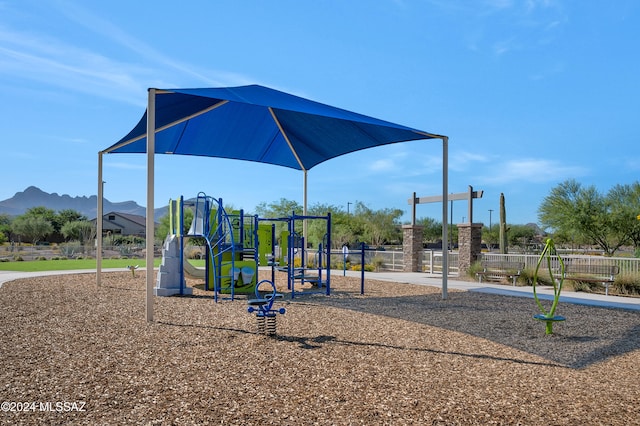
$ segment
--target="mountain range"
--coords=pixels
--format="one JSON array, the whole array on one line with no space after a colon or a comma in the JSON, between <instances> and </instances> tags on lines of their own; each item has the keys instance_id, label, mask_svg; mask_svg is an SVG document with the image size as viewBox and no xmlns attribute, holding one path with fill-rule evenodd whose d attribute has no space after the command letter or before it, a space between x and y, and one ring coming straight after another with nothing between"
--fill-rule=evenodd
<instances>
[{"instance_id":1,"label":"mountain range","mask_svg":"<svg viewBox=\"0 0 640 426\"><path fill-rule=\"evenodd\" d=\"M23 215L30 208L42 206L57 212L66 209L71 209L81 213L89 219L95 219L97 210L97 195L72 197L66 194L62 195L55 193L47 193L34 186L30 186L21 192L17 192L14 196L6 200L0 201L0 214L7 214L11 216ZM104 199L103 206L104 213L115 212L144 216L147 209L133 201L114 202ZM166 214L167 207L155 209L154 216L156 220Z\"/></svg>"}]
</instances>

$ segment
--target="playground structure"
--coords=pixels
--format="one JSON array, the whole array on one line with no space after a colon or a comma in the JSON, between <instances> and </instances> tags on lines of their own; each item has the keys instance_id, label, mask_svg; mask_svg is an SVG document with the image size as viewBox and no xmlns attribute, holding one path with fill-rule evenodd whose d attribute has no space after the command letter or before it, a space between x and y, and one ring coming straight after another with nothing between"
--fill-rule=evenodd
<instances>
[{"instance_id":1,"label":"playground structure","mask_svg":"<svg viewBox=\"0 0 640 426\"><path fill-rule=\"evenodd\" d=\"M204 289L213 291L216 302L222 294L233 300L236 294L253 294L256 290L258 265L271 266L271 283L275 283L275 270L287 273L287 286L292 298L302 294L330 294L331 214L324 216L303 216L293 213L289 217L269 219L244 214L243 210L228 212L223 208L222 199L217 199L200 192L194 200L177 199L169 201L169 231L162 248L162 259L154 292L158 296L187 295L192 293L192 289L186 286L185 275L205 280ZM304 237L296 233L296 223L306 220L326 220L326 232L311 262ZM185 249L185 238L202 238L205 242L205 269L197 268L188 262ZM287 222L287 231L281 231L278 257L276 253L276 243L275 226L276 222ZM184 208L190 208L193 212L193 218L188 231L184 232Z\"/></svg>"},{"instance_id":2,"label":"playground structure","mask_svg":"<svg viewBox=\"0 0 640 426\"><path fill-rule=\"evenodd\" d=\"M329 213L325 216L298 215L293 211L291 216L280 218L259 218L259 235L268 236L270 230L270 242L276 241L275 228L275 222L287 222L287 230L282 232L280 236L280 256L278 261L275 250L275 244L265 244L264 250L260 250L262 258L266 260L265 264L271 267L271 281L275 283L275 272L278 271L287 273L287 288L290 292L291 299L303 294L321 294L330 295L331 288L330 284L331 258L330 254L331 240L331 214ZM296 231L296 221L317 220L326 221L326 232L314 255L313 262L310 263L305 238ZM296 259L299 259L299 266L296 266ZM270 253L265 251L270 248ZM305 288L310 284L311 288Z\"/></svg>"},{"instance_id":3,"label":"playground structure","mask_svg":"<svg viewBox=\"0 0 640 426\"><path fill-rule=\"evenodd\" d=\"M257 251L257 217L245 215L242 210L229 213L223 208L222 199L216 199L200 192L194 200L185 201L183 197L169 202L169 214L170 228L162 250L163 257L154 291L156 295L162 296L190 294L191 290L185 286L185 273L198 278L205 278L205 290L213 290L216 302L222 293L233 299L236 293L249 294L254 293L257 277L258 256ZM188 263L185 255L185 238L203 238L206 246L204 271ZM186 235L183 231L184 215L184 208L191 208L193 212L193 220Z\"/></svg>"}]
</instances>

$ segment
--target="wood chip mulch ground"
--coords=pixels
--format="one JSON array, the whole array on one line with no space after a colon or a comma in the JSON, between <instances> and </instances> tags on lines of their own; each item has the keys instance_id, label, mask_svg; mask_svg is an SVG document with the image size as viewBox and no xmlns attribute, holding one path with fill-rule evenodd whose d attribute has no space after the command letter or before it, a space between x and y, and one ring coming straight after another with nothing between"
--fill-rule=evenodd
<instances>
[{"instance_id":1,"label":"wood chip mulch ground","mask_svg":"<svg viewBox=\"0 0 640 426\"><path fill-rule=\"evenodd\" d=\"M332 276L332 296L311 295L277 302L288 311L277 318L277 334L273 337L256 334L256 317L248 312L244 298L214 302L210 293L195 288L193 297L155 297L154 323L145 320L145 273L106 273L99 289L92 274L50 276L7 283L0 288L0 424L165 424L392 425L640 425L640 312L561 304L557 313L568 319L554 326L554 335L544 335L544 324L531 318L539 311L532 299L453 291L443 301L436 287L367 280L365 296L359 295L359 279Z\"/></svg>"}]
</instances>

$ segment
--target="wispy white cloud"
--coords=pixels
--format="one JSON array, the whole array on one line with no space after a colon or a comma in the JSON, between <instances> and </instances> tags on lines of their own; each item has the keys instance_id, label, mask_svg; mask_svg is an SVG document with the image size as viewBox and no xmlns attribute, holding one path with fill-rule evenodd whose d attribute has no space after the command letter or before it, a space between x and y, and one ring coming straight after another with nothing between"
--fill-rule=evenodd
<instances>
[{"instance_id":1,"label":"wispy white cloud","mask_svg":"<svg viewBox=\"0 0 640 426\"><path fill-rule=\"evenodd\" d=\"M474 165L481 163L485 163L491 160L487 156L482 154L465 151L461 151L455 152L456 151L450 153L449 158L449 168L451 171L460 172L469 171L467 170L473 169ZM440 166L443 160L439 159Z\"/></svg>"},{"instance_id":2,"label":"wispy white cloud","mask_svg":"<svg viewBox=\"0 0 640 426\"><path fill-rule=\"evenodd\" d=\"M381 159L379 160L373 161L369 167L370 170L376 172L387 171L394 170L397 166L395 162L391 159Z\"/></svg>"},{"instance_id":3,"label":"wispy white cloud","mask_svg":"<svg viewBox=\"0 0 640 426\"><path fill-rule=\"evenodd\" d=\"M512 160L496 164L496 167L492 167L490 174L482 174L477 177L480 183L493 184L503 184L517 182L544 183L557 181L561 181L565 179L584 175L588 172L584 167L568 165L554 160L529 158L531 159Z\"/></svg>"},{"instance_id":4,"label":"wispy white cloud","mask_svg":"<svg viewBox=\"0 0 640 426\"><path fill-rule=\"evenodd\" d=\"M468 49L475 52L486 52L496 56L503 56L513 52L523 51L541 45L552 43L558 31L566 20L560 2L553 0L487 0L480 2L462 2L456 13L460 14L461 18L470 21L462 35ZM501 28L500 33L496 32L494 28ZM452 9L449 7L442 10ZM507 21L507 25L502 24Z\"/></svg>"},{"instance_id":5,"label":"wispy white cloud","mask_svg":"<svg viewBox=\"0 0 640 426\"><path fill-rule=\"evenodd\" d=\"M173 69L196 78L208 84L219 84L219 81L212 79L208 76L199 72L191 65L182 63L158 51L148 44L132 36L113 23L98 16L75 3L67 2L60 2L60 11L71 20L77 24L93 32L101 35L143 58L161 65L165 67Z\"/></svg>"},{"instance_id":6,"label":"wispy white cloud","mask_svg":"<svg viewBox=\"0 0 640 426\"><path fill-rule=\"evenodd\" d=\"M0 48L0 74L6 74L18 79L26 79L61 88L136 104L140 104L140 93L145 93L146 88L141 82L147 76L152 75L152 71L138 66L118 62L92 52L46 37L20 31L0 29L0 41L4 46Z\"/></svg>"},{"instance_id":7,"label":"wispy white cloud","mask_svg":"<svg viewBox=\"0 0 640 426\"><path fill-rule=\"evenodd\" d=\"M105 163L105 167L110 168L118 169L131 170L146 170L146 165L144 164L138 164L123 162L114 162L108 161L110 162Z\"/></svg>"},{"instance_id":8,"label":"wispy white cloud","mask_svg":"<svg viewBox=\"0 0 640 426\"><path fill-rule=\"evenodd\" d=\"M42 137L48 137L56 141L65 143L76 144L80 145L81 144L86 144L90 142L86 139L84 138L72 137L68 137L52 136L46 135Z\"/></svg>"},{"instance_id":9,"label":"wispy white cloud","mask_svg":"<svg viewBox=\"0 0 640 426\"><path fill-rule=\"evenodd\" d=\"M64 1L56 3L60 12L72 22L90 32L105 37L109 43L124 52L132 52L140 60L133 63L124 58L130 56L125 54L118 58L107 55L88 47L84 47L82 39L67 40L38 32L37 26L33 29L16 29L0 24L0 73L15 79L30 80L46 86L59 88L69 92L89 94L135 105L144 105L147 87L174 87L182 85L169 81L176 79L200 80L206 85L248 84L251 80L247 77L234 72L201 70L191 64L183 63L159 52L146 43L133 37L114 24L96 15L79 5Z\"/></svg>"}]
</instances>

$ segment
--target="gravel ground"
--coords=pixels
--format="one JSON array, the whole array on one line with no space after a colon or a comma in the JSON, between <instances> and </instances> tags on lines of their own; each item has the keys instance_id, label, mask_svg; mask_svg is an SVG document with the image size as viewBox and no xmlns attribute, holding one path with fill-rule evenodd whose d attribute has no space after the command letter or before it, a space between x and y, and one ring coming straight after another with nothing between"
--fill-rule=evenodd
<instances>
[{"instance_id":1,"label":"gravel ground","mask_svg":"<svg viewBox=\"0 0 640 426\"><path fill-rule=\"evenodd\" d=\"M531 299L452 291L444 302L435 287L367 280L365 296L360 296L358 279L332 276L332 296L306 296L279 302L288 312L278 316L276 337L256 334L256 316L247 313L245 300L213 302L210 294L196 287L192 297L155 298L155 322L145 322L145 271L132 276L129 272L104 274L102 287L96 288L94 275L50 276L6 283L0 290L0 399L3 403L0 424L241 424L319 425L380 424L631 425L640 424L640 312L561 304L557 312L568 320L554 325L554 335L545 336L544 325L531 317L539 311Z\"/></svg>"}]
</instances>

